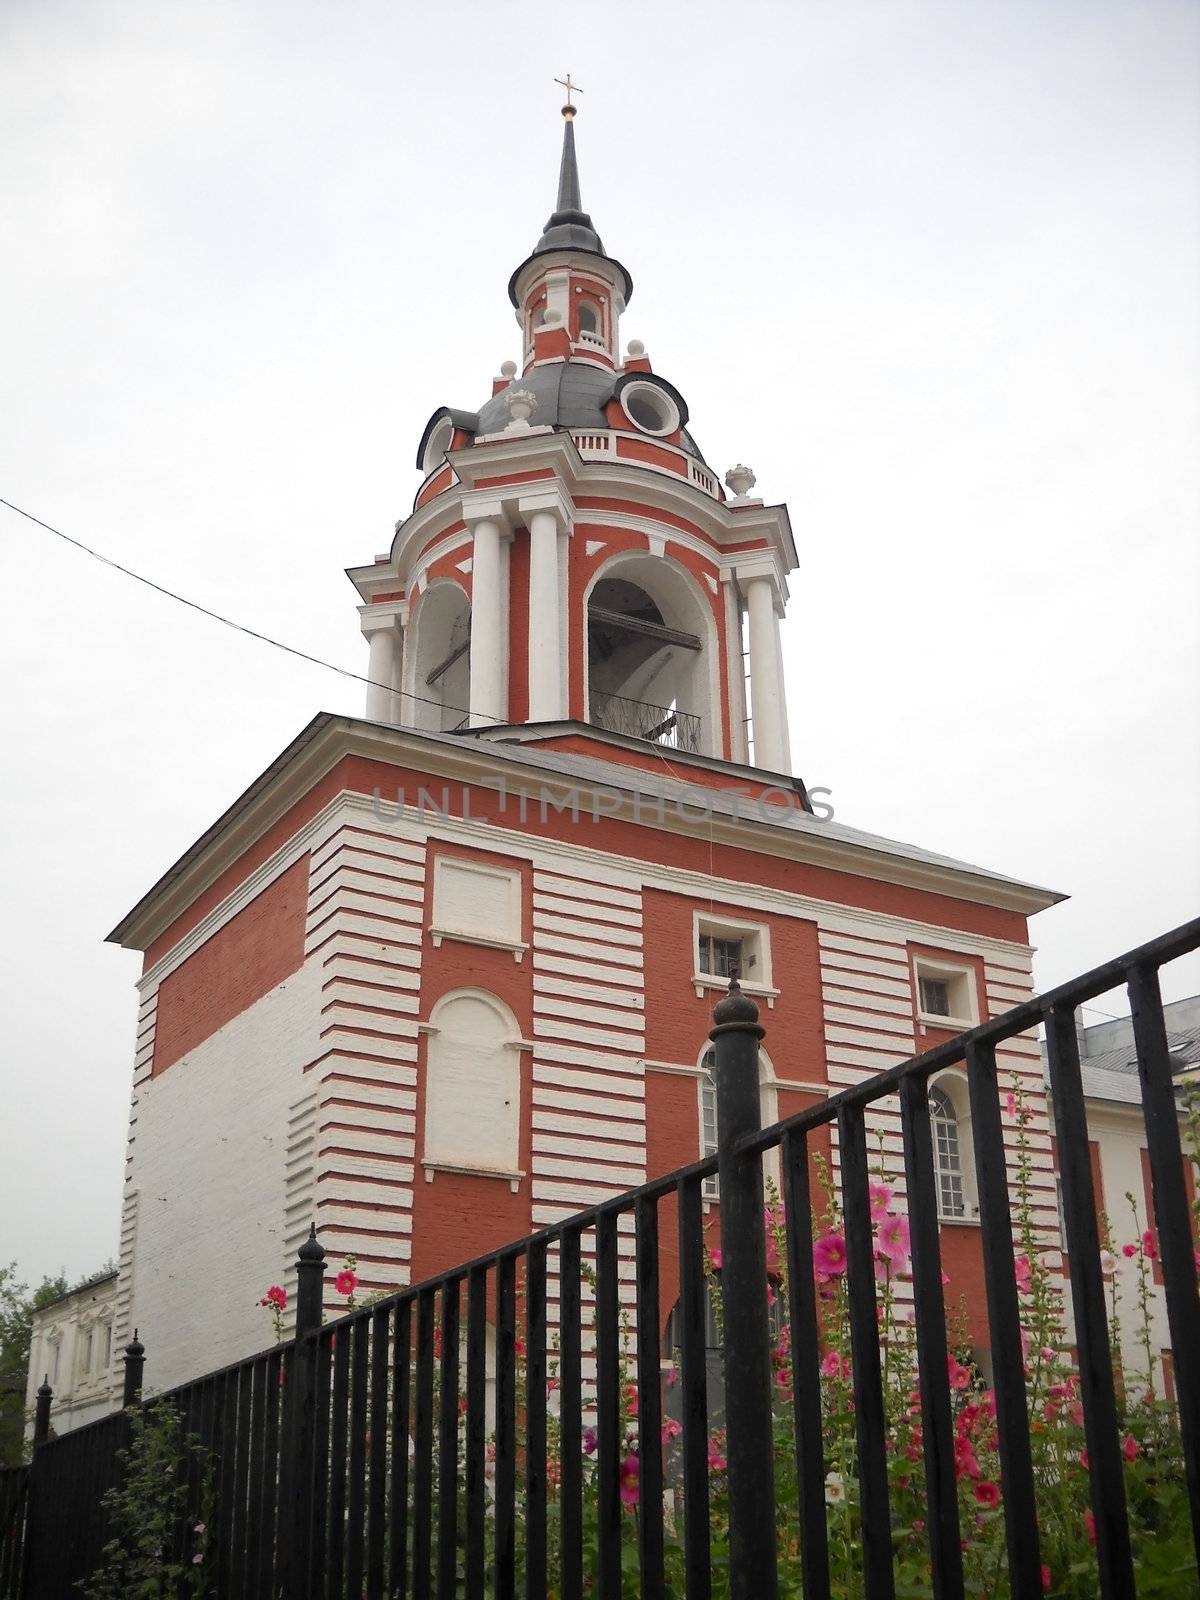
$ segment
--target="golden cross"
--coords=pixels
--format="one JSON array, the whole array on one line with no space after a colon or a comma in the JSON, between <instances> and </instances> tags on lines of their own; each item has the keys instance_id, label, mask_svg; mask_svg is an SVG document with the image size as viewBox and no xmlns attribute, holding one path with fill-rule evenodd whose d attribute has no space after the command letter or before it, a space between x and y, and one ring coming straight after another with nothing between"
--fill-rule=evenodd
<instances>
[{"instance_id":1,"label":"golden cross","mask_svg":"<svg viewBox=\"0 0 1200 1600\"><path fill-rule=\"evenodd\" d=\"M567 97L567 108L573 109L571 96L573 92L578 93L584 92L577 85L573 84L569 72L564 79L555 79L554 81L565 88Z\"/></svg>"}]
</instances>

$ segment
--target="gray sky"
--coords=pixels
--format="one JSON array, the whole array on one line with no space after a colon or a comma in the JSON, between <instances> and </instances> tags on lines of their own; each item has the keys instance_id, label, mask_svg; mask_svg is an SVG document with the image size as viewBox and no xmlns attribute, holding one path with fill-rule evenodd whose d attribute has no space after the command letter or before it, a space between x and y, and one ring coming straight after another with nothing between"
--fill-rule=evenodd
<instances>
[{"instance_id":1,"label":"gray sky","mask_svg":"<svg viewBox=\"0 0 1200 1600\"><path fill-rule=\"evenodd\" d=\"M1184 919L1197 909L1200 688L1200 380L1200 6L1159 3L760 4L514 5L319 4L10 1L0 16L0 202L8 226L0 267L0 495L212 607L359 672L367 660L343 566L372 558L412 502L418 434L436 404L477 407L501 361L520 354L505 285L551 210L561 126L554 78L569 68L584 86L578 135L585 205L637 286L624 326L689 400L695 435L714 468L748 460L766 498L788 500L800 551L785 642L796 769L832 791L838 819L1055 886L1074 899L1034 920L1038 982L1048 986ZM102 945L103 934L318 709L361 713L363 689L172 606L0 509L5 758L0 1037L0 1261L79 1274L115 1252L138 958ZM1200 989L1195 961L1166 975L1170 998Z\"/></svg>"}]
</instances>

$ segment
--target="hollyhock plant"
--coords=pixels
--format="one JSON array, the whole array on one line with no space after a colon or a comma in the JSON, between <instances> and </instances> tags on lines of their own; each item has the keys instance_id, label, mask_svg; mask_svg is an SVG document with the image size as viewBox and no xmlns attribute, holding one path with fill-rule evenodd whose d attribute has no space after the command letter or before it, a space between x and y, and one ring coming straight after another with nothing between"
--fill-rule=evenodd
<instances>
[{"instance_id":1,"label":"hollyhock plant","mask_svg":"<svg viewBox=\"0 0 1200 1600\"><path fill-rule=\"evenodd\" d=\"M619 1490L621 1502L631 1510L637 1506L639 1498L640 1468L638 1456L630 1454L621 1461L619 1472Z\"/></svg>"},{"instance_id":2,"label":"hollyhock plant","mask_svg":"<svg viewBox=\"0 0 1200 1600\"><path fill-rule=\"evenodd\" d=\"M813 1245L813 1259L815 1272L818 1276L827 1280L844 1275L847 1268L847 1254L844 1234L840 1232L829 1232L816 1240Z\"/></svg>"}]
</instances>

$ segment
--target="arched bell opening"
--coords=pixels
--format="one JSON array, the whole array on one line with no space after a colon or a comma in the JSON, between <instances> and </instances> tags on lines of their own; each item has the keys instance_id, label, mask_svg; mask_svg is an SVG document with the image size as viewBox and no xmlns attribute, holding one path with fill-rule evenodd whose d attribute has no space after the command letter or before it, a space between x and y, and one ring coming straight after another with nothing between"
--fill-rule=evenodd
<instances>
[{"instance_id":1,"label":"arched bell opening","mask_svg":"<svg viewBox=\"0 0 1200 1600\"><path fill-rule=\"evenodd\" d=\"M715 628L711 611L692 587L691 577L662 557L619 558L600 572L587 599L587 681L588 719L593 725L662 745L695 752L721 754L720 736L714 715L713 667L716 659Z\"/></svg>"},{"instance_id":2,"label":"arched bell opening","mask_svg":"<svg viewBox=\"0 0 1200 1600\"><path fill-rule=\"evenodd\" d=\"M411 650L407 664L403 720L411 727L433 731L453 731L467 722L470 690L470 602L465 592L454 582L444 581L430 586L421 598L408 634Z\"/></svg>"}]
</instances>

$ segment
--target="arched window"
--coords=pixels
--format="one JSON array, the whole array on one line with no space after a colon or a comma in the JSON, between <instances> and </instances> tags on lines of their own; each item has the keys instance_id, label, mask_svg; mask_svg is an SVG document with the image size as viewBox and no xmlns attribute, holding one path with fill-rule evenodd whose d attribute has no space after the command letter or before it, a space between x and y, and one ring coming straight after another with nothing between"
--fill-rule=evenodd
<instances>
[{"instance_id":1,"label":"arched window","mask_svg":"<svg viewBox=\"0 0 1200 1600\"><path fill-rule=\"evenodd\" d=\"M485 991L470 989L451 992L438 1001L425 1028L429 1035L426 1063L423 1163L428 1172L438 1166L493 1173L511 1178L518 1176L520 1121L520 1039L514 1018L501 1001Z\"/></svg>"},{"instance_id":2,"label":"arched window","mask_svg":"<svg viewBox=\"0 0 1200 1600\"><path fill-rule=\"evenodd\" d=\"M962 1150L958 1115L950 1095L944 1087L935 1085L930 1088L928 1097L938 1188L939 1211L943 1217L958 1218L967 1214Z\"/></svg>"},{"instance_id":3,"label":"arched window","mask_svg":"<svg viewBox=\"0 0 1200 1600\"><path fill-rule=\"evenodd\" d=\"M704 1051L700 1064L703 1072L699 1081L700 1159L717 1153L718 1144L717 1104L716 1085L713 1077L714 1051L710 1047ZM772 1086L774 1073L765 1052L759 1051L760 1115L763 1127L772 1125L778 1118L777 1097ZM765 1175L775 1177L776 1151L772 1150L764 1157ZM704 1193L706 1198L718 1198L717 1180L715 1176L705 1180Z\"/></svg>"},{"instance_id":4,"label":"arched window","mask_svg":"<svg viewBox=\"0 0 1200 1600\"><path fill-rule=\"evenodd\" d=\"M588 302L580 302L578 309L578 323L580 334L589 333L594 335L599 333L599 320L597 308Z\"/></svg>"}]
</instances>

